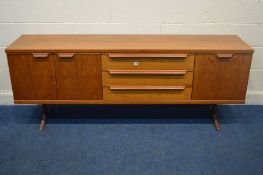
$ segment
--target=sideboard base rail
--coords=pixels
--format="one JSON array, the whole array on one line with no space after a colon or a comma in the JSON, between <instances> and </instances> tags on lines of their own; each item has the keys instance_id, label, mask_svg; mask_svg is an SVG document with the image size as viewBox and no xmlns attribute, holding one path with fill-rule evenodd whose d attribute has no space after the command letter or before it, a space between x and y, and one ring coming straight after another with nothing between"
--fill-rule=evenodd
<instances>
[{"instance_id":1,"label":"sideboard base rail","mask_svg":"<svg viewBox=\"0 0 263 175\"><path fill-rule=\"evenodd\" d=\"M128 104L132 105L132 104L136 105L145 104L153 105L166 104L208 104L206 105L213 104L245 104L245 100L14 100L14 103L17 104L75 104L79 105L84 104Z\"/></svg>"},{"instance_id":2,"label":"sideboard base rail","mask_svg":"<svg viewBox=\"0 0 263 175\"><path fill-rule=\"evenodd\" d=\"M43 104L41 105L42 107L42 113L39 129L39 131L43 131L45 129L47 120L48 118L48 108L47 104ZM220 131L221 129L220 123L218 118L216 114L216 113L218 109L218 105L216 104L212 104L211 113L213 124L216 130L216 131Z\"/></svg>"}]
</instances>

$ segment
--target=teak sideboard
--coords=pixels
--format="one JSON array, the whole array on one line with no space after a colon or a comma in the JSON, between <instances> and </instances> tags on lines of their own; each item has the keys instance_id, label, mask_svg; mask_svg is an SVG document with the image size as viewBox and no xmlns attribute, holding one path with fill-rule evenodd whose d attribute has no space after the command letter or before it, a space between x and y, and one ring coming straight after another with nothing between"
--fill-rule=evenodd
<instances>
[{"instance_id":1,"label":"teak sideboard","mask_svg":"<svg viewBox=\"0 0 263 175\"><path fill-rule=\"evenodd\" d=\"M216 104L240 104L245 102L246 93L253 51L254 50L237 36L231 35L22 35L6 49L15 104L43 104L44 110L40 130L44 128L47 115L47 104L54 104L212 104L212 116L216 129L221 130L216 114Z\"/></svg>"}]
</instances>

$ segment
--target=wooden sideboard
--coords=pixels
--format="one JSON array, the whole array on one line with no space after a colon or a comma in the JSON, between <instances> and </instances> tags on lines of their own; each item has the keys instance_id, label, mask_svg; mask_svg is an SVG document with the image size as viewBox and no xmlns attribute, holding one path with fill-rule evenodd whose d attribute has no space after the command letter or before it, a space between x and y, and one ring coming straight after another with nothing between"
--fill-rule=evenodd
<instances>
[{"instance_id":1,"label":"wooden sideboard","mask_svg":"<svg viewBox=\"0 0 263 175\"><path fill-rule=\"evenodd\" d=\"M44 129L46 117L46 104L213 104L212 116L216 129L220 128L215 112L217 104L239 104L245 102L246 93L253 51L254 50L237 36L231 35L22 35L6 49L15 103L20 104L43 104L44 112L40 128Z\"/></svg>"}]
</instances>

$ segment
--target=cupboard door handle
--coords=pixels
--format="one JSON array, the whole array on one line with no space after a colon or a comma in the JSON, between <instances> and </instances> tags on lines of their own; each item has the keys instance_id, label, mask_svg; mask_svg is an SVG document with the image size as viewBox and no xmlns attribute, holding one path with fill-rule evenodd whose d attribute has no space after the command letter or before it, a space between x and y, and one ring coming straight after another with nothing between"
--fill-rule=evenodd
<instances>
[{"instance_id":1,"label":"cupboard door handle","mask_svg":"<svg viewBox=\"0 0 263 175\"><path fill-rule=\"evenodd\" d=\"M163 54L154 54L146 53L142 54L134 53L110 53L107 55L111 58L185 58L189 55L186 53L179 53Z\"/></svg>"},{"instance_id":2,"label":"cupboard door handle","mask_svg":"<svg viewBox=\"0 0 263 175\"><path fill-rule=\"evenodd\" d=\"M50 53L32 53L33 57L36 58L47 58L49 54Z\"/></svg>"},{"instance_id":3,"label":"cupboard door handle","mask_svg":"<svg viewBox=\"0 0 263 175\"><path fill-rule=\"evenodd\" d=\"M185 70L109 70L109 73L112 75L136 75L134 74L139 75L185 75L187 71Z\"/></svg>"},{"instance_id":4,"label":"cupboard door handle","mask_svg":"<svg viewBox=\"0 0 263 175\"><path fill-rule=\"evenodd\" d=\"M185 88L185 86L110 86L110 88L109 86L110 90L184 90Z\"/></svg>"},{"instance_id":5,"label":"cupboard door handle","mask_svg":"<svg viewBox=\"0 0 263 175\"><path fill-rule=\"evenodd\" d=\"M229 53L231 54L226 53L228 54L221 53L223 54L217 54L215 55L219 58L232 58L233 56L233 54Z\"/></svg>"},{"instance_id":6,"label":"cupboard door handle","mask_svg":"<svg viewBox=\"0 0 263 175\"><path fill-rule=\"evenodd\" d=\"M61 58L73 58L75 54L73 53L58 53L58 57Z\"/></svg>"}]
</instances>

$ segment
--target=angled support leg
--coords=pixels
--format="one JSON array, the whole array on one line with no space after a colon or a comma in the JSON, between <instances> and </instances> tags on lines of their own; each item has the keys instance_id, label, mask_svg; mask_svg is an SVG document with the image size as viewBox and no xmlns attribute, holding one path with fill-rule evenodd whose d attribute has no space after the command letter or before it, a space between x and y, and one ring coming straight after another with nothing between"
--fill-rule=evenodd
<instances>
[{"instance_id":1,"label":"angled support leg","mask_svg":"<svg viewBox=\"0 0 263 175\"><path fill-rule=\"evenodd\" d=\"M216 103L215 105L214 103L212 106L212 117L214 126L217 131L220 131L221 129L219 121L216 115L217 107Z\"/></svg>"},{"instance_id":2,"label":"angled support leg","mask_svg":"<svg viewBox=\"0 0 263 175\"><path fill-rule=\"evenodd\" d=\"M47 105L45 104L43 104L42 107L42 116L39 129L41 131L43 131L45 127L48 113Z\"/></svg>"}]
</instances>

